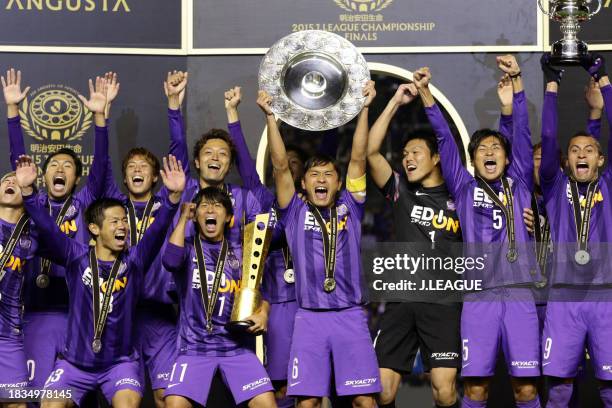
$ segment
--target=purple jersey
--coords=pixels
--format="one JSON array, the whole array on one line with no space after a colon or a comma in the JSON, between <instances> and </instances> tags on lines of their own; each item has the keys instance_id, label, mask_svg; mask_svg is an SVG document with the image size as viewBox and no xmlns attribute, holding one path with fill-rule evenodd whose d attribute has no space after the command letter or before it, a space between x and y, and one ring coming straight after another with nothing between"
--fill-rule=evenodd
<instances>
[{"instance_id":1,"label":"purple jersey","mask_svg":"<svg viewBox=\"0 0 612 408\"><path fill-rule=\"evenodd\" d=\"M22 288L24 284L24 276L28 274L28 270L31 269L33 254L36 248L36 240L30 232L29 221L24 227L19 239L5 265L4 269L0 270L0 337L12 337L21 338L23 305L22 300ZM10 223L0 219L0 255L4 252L9 239L15 228L16 224Z\"/></svg>"},{"instance_id":2,"label":"purple jersey","mask_svg":"<svg viewBox=\"0 0 612 408\"><path fill-rule=\"evenodd\" d=\"M553 285L559 284L580 285L599 285L612 283L612 274L609 267L607 242L612 242L612 217L610 213L612 208L607 201L612 195L612 173L608 165L600 174L592 205L590 226L588 240L588 249L592 259L587 265L578 265L574 260L574 254L578 250L575 217L571 199L570 178L560 168L559 154L553 153L559 150L557 139L558 114L557 109L557 94L548 92L545 95L542 117L542 159L540 171L542 188L546 210L551 226L551 239L555 247L555 259L552 280ZM607 108L612 106L612 86L608 85L601 89ZM584 210L586 185L578 184L582 211ZM612 124L612 109L606 109L608 120Z\"/></svg>"},{"instance_id":3,"label":"purple jersey","mask_svg":"<svg viewBox=\"0 0 612 408\"><path fill-rule=\"evenodd\" d=\"M64 217L64 221L60 227L65 234L83 244L87 244L90 238L84 218L84 211L94 200L103 196L106 173L106 160L94 160L90 169L86 185L72 195L72 202ZM66 309L68 302L68 292L64 277L66 272L62 266L52 264L49 272L50 280L50 286L42 290L36 286L35 281L40 269L41 258L36 258L32 261L33 267L32 272L28 277L28 283L25 287L24 298L27 311L55 309ZM8 119L8 123L11 163L14 169L16 159L21 155L26 154L22 130L19 117ZM62 201L56 201L49 196L46 191L42 190L36 194L37 207L46 212L55 220L66 200ZM108 156L108 128L95 126L95 136L94 157Z\"/></svg>"},{"instance_id":4,"label":"purple jersey","mask_svg":"<svg viewBox=\"0 0 612 408\"><path fill-rule=\"evenodd\" d=\"M275 206L275 196L267 187L263 185L257 173L255 163L249 153L242 130L240 121L228 124L229 133L236 149L236 162L239 173L243 181L244 187L250 190L258 201L262 211L269 211L271 218L268 226L273 230L272 240L265 266L261 289L264 297L271 303L280 303L295 300L295 284L286 282L284 276L285 271L290 267L285 235L282 227L277 221Z\"/></svg>"},{"instance_id":5,"label":"purple jersey","mask_svg":"<svg viewBox=\"0 0 612 408\"><path fill-rule=\"evenodd\" d=\"M42 238L39 242L42 255L65 267L70 297L66 344L62 352L65 359L71 363L85 368L104 368L117 363L129 361L137 356L132 340L135 305L142 291L143 274L148 270L155 254L160 252L164 239L165 233L178 206L165 199L156 221L138 245L122 253L122 260L112 294L110 310L102 337L102 349L100 353L92 353L92 342L94 337L93 312L92 275L88 257L89 246L69 238L57 229L52 218L41 212L34 196L23 198L26 209L34 221ZM112 263L98 260L101 290L105 291Z\"/></svg>"},{"instance_id":6,"label":"purple jersey","mask_svg":"<svg viewBox=\"0 0 612 408\"><path fill-rule=\"evenodd\" d=\"M468 248L478 249L474 256L483 256L483 250L486 254L485 274L478 272L478 276L468 276L472 278L482 279L483 287L488 288L510 285L532 283L538 274L530 238L522 218L523 208L529 208L531 203L531 192L533 188L533 160L526 102L524 91L514 94L513 110L510 164L503 175L508 179L513 195L514 220L516 235L516 244L519 256L517 262L511 263L505 258L509 245L507 235L505 218L503 213L489 197L477 181L462 164L454 138L447 123L437 105L425 109L437 136L442 164L442 169L446 184L455 200L460 221L462 225L463 239ZM498 195L502 201L506 200L501 180L488 184Z\"/></svg>"},{"instance_id":7,"label":"purple jersey","mask_svg":"<svg viewBox=\"0 0 612 408\"><path fill-rule=\"evenodd\" d=\"M257 200L249 190L245 188L227 183L218 187L225 190L230 196L234 210L234 215L226 232L225 238L232 244L237 245L242 245L242 228L244 224L254 220L255 216L260 213L260 206ZM187 145L182 118L180 111L168 109L168 116L171 141L171 153L184 163L188 163ZM183 195L183 201L187 202L193 200L200 189L199 179L190 177L190 170L188 165L184 165L184 169L187 176L187 183L185 191ZM191 227L192 223L188 223L188 227ZM194 228L187 228L191 230Z\"/></svg>"},{"instance_id":8,"label":"purple jersey","mask_svg":"<svg viewBox=\"0 0 612 408\"><path fill-rule=\"evenodd\" d=\"M287 208L279 210L280 220L284 228L290 250L293 255L296 284L296 295L299 307L309 309L338 309L361 305L365 302L365 294L360 255L361 231L361 222L364 212L365 201L357 201L349 191L343 190L336 202L338 221L338 229L335 272L336 289L329 293L325 292L323 286L325 278L325 262L322 231L306 203L295 193ZM328 222L330 215L330 210L320 210L322 217Z\"/></svg>"},{"instance_id":9,"label":"purple jersey","mask_svg":"<svg viewBox=\"0 0 612 408\"><path fill-rule=\"evenodd\" d=\"M173 273L180 299L179 337L178 342L179 354L193 355L230 356L243 353L253 346L253 336L232 334L225 329L225 325L230 319L235 294L240 285L241 273L241 251L239 247L229 245L223 272L220 283L217 301L214 308L212 318L213 330L210 334L206 329L206 316L201 293L201 281L193 239L185 240L185 247L181 247L168 243L163 254L163 265ZM209 297L213 282L215 269L221 247L221 242L216 243L202 240L202 246L206 267L206 279Z\"/></svg>"}]
</instances>

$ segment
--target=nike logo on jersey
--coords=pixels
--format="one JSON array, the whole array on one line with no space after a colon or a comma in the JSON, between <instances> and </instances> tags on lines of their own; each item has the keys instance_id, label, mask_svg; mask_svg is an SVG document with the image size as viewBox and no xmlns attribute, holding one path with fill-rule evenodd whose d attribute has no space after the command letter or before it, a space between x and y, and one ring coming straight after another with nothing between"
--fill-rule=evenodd
<instances>
[{"instance_id":1,"label":"nike logo on jersey","mask_svg":"<svg viewBox=\"0 0 612 408\"><path fill-rule=\"evenodd\" d=\"M428 194L427 193L419 192L421 191L417 191L414 193L418 196L428 196Z\"/></svg>"},{"instance_id":2,"label":"nike logo on jersey","mask_svg":"<svg viewBox=\"0 0 612 408\"><path fill-rule=\"evenodd\" d=\"M289 387L297 386L297 385L301 383L301 381L300 381L293 383L289 383Z\"/></svg>"},{"instance_id":3,"label":"nike logo on jersey","mask_svg":"<svg viewBox=\"0 0 612 408\"><path fill-rule=\"evenodd\" d=\"M465 368L471 364L472 363L469 363L462 365L462 368Z\"/></svg>"}]
</instances>

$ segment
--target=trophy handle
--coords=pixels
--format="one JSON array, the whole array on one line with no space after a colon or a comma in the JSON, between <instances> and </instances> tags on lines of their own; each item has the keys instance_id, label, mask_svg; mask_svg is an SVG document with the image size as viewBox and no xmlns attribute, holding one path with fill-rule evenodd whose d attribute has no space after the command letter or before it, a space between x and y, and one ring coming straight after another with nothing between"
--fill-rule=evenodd
<instances>
[{"instance_id":1,"label":"trophy handle","mask_svg":"<svg viewBox=\"0 0 612 408\"><path fill-rule=\"evenodd\" d=\"M538 5L540 9L545 15L550 16L550 13L545 10L542 4L542 0L538 0ZM600 2L600 7L601 5L601 0L599 0Z\"/></svg>"},{"instance_id":2,"label":"trophy handle","mask_svg":"<svg viewBox=\"0 0 612 408\"><path fill-rule=\"evenodd\" d=\"M589 18L597 14L598 14L602 7L602 0L597 0L598 2L598 6L597 10L589 14Z\"/></svg>"}]
</instances>

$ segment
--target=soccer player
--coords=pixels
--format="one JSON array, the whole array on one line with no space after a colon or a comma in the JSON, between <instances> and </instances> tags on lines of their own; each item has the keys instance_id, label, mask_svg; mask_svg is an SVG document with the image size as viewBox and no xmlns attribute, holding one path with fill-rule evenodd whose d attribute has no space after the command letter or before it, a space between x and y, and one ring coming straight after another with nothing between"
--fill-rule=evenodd
<instances>
[{"instance_id":1,"label":"soccer player","mask_svg":"<svg viewBox=\"0 0 612 408\"><path fill-rule=\"evenodd\" d=\"M53 217L56 223L67 236L85 244L90 241L83 215L86 208L96 199L103 196L106 162L95 159L99 155L108 156L108 135L103 113L105 104L106 82L104 78L96 78L95 84L89 81L90 99L79 96L85 107L94 113L95 133L94 160L85 186L77 192L77 187L82 175L82 162L75 152L68 148L62 148L49 155L42 166L46 190L39 191L35 196L38 204ZM32 261L33 266L24 289L25 312L24 319L25 348L27 359L31 361L30 374L32 387L42 388L54 365L56 356L61 350L65 341L66 324L68 313L68 291L62 266L56 265L43 258L37 258ZM10 69L2 79L3 92L7 108L9 141L11 150L10 159L13 166L19 156L25 154L25 146L20 122L19 105L26 96L29 87L21 89L21 72Z\"/></svg>"},{"instance_id":2,"label":"soccer player","mask_svg":"<svg viewBox=\"0 0 612 408\"><path fill-rule=\"evenodd\" d=\"M117 408L139 407L143 385L139 373L139 357L132 340L135 305L142 290L144 276L163 244L166 231L170 224L185 186L185 177L181 164L172 156L164 160L164 168L160 173L168 193L154 223L138 245L128 248L127 234L129 230L126 213L122 202L109 198L94 201L86 210L86 220L95 246L89 246L69 238L61 232L41 205L37 202L33 187L36 177L37 169L28 156L21 156L17 168L17 180L21 188L26 210L34 222L40 236L39 247L43 254L54 262L64 266L70 294L70 300L66 343L44 388L55 391L61 400L43 400L42 408L57 408L70 406L70 399L79 406L86 392L100 389L110 404Z\"/></svg>"},{"instance_id":3,"label":"soccer player","mask_svg":"<svg viewBox=\"0 0 612 408\"><path fill-rule=\"evenodd\" d=\"M235 147L227 131L220 129L211 129L200 137L196 142L193 148L193 161L198 173L197 178L190 176L189 166L184 167L188 177L184 200L191 201L200 189L211 186L220 188L229 194L234 207L233 215L226 238L235 244L242 244L241 230L244 223L252 221L255 215L259 213L259 204L253 194L246 188L225 182L226 177L230 170L233 163L236 159ZM182 116L180 109L169 109L168 116L171 139L171 149L178 158L184 158L188 156L187 145Z\"/></svg>"},{"instance_id":4,"label":"soccer player","mask_svg":"<svg viewBox=\"0 0 612 408\"><path fill-rule=\"evenodd\" d=\"M491 129L479 130L473 134L468 149L475 171L476 179L462 165L453 136L428 87L432 75L426 67L415 72L414 79L429 119L437 135L444 179L456 202L465 242L484 249L488 257L484 271L478 273L485 291L466 295L461 318L462 356L462 374L465 379L464 407L485 407L488 399L488 386L493 375L499 346L504 350L518 407L540 407L534 379L540 375L538 321L533 296L529 290L517 286L532 285L536 268L532 249L528 245L530 238L520 214L530 202L533 185L533 164L526 102L518 64L513 56L497 57L499 68L511 78L513 86L513 133L507 137Z\"/></svg>"},{"instance_id":5,"label":"soccer player","mask_svg":"<svg viewBox=\"0 0 612 408\"><path fill-rule=\"evenodd\" d=\"M370 81L364 89L365 105L358 118L347 174L347 188L341 192L340 170L332 158L316 155L307 161L301 184L305 194L305 200L298 195L289 166L287 153L275 119L270 107L271 98L261 91L258 103L266 113L269 145L281 223L284 228L294 264L298 306L292 339L288 376L288 395L297 397L297 407L320 407L322 397L331 395L330 384L333 375L338 396L353 396L353 407L375 407L374 394L381 391L377 362L368 329L366 312L363 308L364 298L360 256L361 226L365 202L365 178L368 128L368 108L375 95L374 83Z\"/></svg>"},{"instance_id":6,"label":"soccer player","mask_svg":"<svg viewBox=\"0 0 612 408\"><path fill-rule=\"evenodd\" d=\"M0 361L0 388L3 393L3 398L11 397L6 393L9 388L27 387L29 375L26 364L26 358L24 347L22 312L23 303L21 294L26 270L30 267L36 245L35 241L31 234L29 218L24 211L20 188L17 183L15 173L8 173L0 179L0 328L0 351L4 357ZM4 408L25 408L25 404L13 403L0 404Z\"/></svg>"},{"instance_id":7,"label":"soccer player","mask_svg":"<svg viewBox=\"0 0 612 408\"><path fill-rule=\"evenodd\" d=\"M563 72L549 65L548 54L542 57L542 66L547 83L542 116L542 159L540 175L546 210L550 220L552 237L555 247L555 261L542 342L544 374L553 378L547 407L566 407L572 394L572 383L579 365L583 361L585 342L588 347L593 362L596 378L600 380L600 395L606 407L612 407L612 356L608 341L612 335L612 322L609 317L612 310L612 294L608 286L612 281L609 271L608 243L612 241L612 232L606 222L611 213L606 201L611 195L611 182L610 167L602 168L605 159L598 140L585 132L576 133L569 140L567 151L568 173L561 171L558 156L557 125L557 93ZM612 106L612 87L605 69L604 58L594 54L591 59L584 59L583 64L593 78L597 81L607 107ZM607 121L612 124L612 109L606 108Z\"/></svg>"},{"instance_id":8,"label":"soccer player","mask_svg":"<svg viewBox=\"0 0 612 408\"><path fill-rule=\"evenodd\" d=\"M391 121L399 108L412 102L418 94L415 84L401 84L370 130L368 144L368 168L374 182L392 206L395 226L397 224L397 242L461 242L461 233L455 207L442 177L437 141L433 134L422 131L408 135L403 145L402 172L394 171L380 150ZM414 302L396 303L391 302L386 304L375 343L383 390L379 397L379 407L394 407L397 393L403 374L410 372L419 347L427 370L431 372L431 385L436 406L459 407L455 385L457 369L460 365L459 342L460 304L450 304ZM423 217L430 212L437 221ZM443 258L449 254L438 250L438 254Z\"/></svg>"},{"instance_id":9,"label":"soccer player","mask_svg":"<svg viewBox=\"0 0 612 408\"><path fill-rule=\"evenodd\" d=\"M167 386L172 366L176 358L176 330L177 318L168 292L173 290L174 283L168 273L162 269L161 254L158 252L145 279L142 299L137 306L136 318L137 348L141 351L142 362L149 376L157 408L164 408L164 390ZM167 192L165 186L155 193L154 189L158 181L160 166L158 158L146 148L139 147L130 149L122 162L123 183L128 192L127 196L120 191L112 177L112 166L108 159L107 181L105 196L117 199L124 203L130 227L129 246L137 245L156 218ZM164 86L168 101L169 112L180 109L187 82L187 74L179 74L168 73ZM119 87L116 73L109 72L105 76L108 83L106 117L108 118L111 105L118 93ZM174 153L171 147L170 154Z\"/></svg>"},{"instance_id":10,"label":"soccer player","mask_svg":"<svg viewBox=\"0 0 612 408\"><path fill-rule=\"evenodd\" d=\"M238 286L242 276L241 247L230 242L225 236L233 215L233 207L228 193L214 187L207 187L199 191L192 203L184 203L180 217L163 255L164 266L173 273L180 299L179 355L172 369L170 381L165 394L167 408L191 408L194 402L203 405L207 404L211 383L216 371L220 371L225 383L230 389L237 404L248 401L248 408L260 408L276 407L271 380L253 350L254 344L252 333L236 334L228 332L225 326L230 320L235 292L234 288ZM247 319L254 323L247 331L253 333L265 330L269 305L264 300L258 311ZM196 230L187 232L188 227Z\"/></svg>"},{"instance_id":11,"label":"soccer player","mask_svg":"<svg viewBox=\"0 0 612 408\"><path fill-rule=\"evenodd\" d=\"M249 189L258 200L263 211L269 211L271 216L269 227L273 229L273 238L266 262L261 290L263 295L270 303L270 309L267 332L264 336L265 341L266 369L273 383L278 406L282 408L294 407L293 398L286 398L287 382L287 371L294 318L297 308L294 279L293 262L287 244L283 228L278 222L276 209L274 208L275 196L261 181L257 173L255 162L250 155L239 120L238 107L242 97L240 87L235 87L225 92L225 107L227 112L229 133L236 150L236 165L245 187ZM295 185L299 185L303 172L304 161L299 150L288 150L289 164ZM262 101L259 97L258 103Z\"/></svg>"}]
</instances>

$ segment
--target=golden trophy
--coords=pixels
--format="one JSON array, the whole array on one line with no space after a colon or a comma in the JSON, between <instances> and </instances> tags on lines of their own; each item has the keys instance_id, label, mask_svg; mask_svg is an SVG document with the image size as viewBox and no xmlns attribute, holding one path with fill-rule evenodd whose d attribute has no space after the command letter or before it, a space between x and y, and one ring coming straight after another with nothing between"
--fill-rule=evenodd
<instances>
[{"instance_id":1,"label":"golden trophy","mask_svg":"<svg viewBox=\"0 0 612 408\"><path fill-rule=\"evenodd\" d=\"M246 319L257 311L261 305L262 299L261 294L259 289L262 281L265 261L268 251L271 239L271 231L268 227L268 223L270 216L268 212L264 214L258 214L253 222L249 223L244 229L243 248L243 259L241 284L235 296L230 320L225 327L230 331L235 332L245 332L253 323Z\"/></svg>"}]
</instances>

